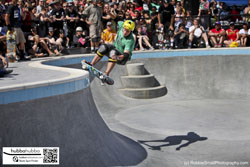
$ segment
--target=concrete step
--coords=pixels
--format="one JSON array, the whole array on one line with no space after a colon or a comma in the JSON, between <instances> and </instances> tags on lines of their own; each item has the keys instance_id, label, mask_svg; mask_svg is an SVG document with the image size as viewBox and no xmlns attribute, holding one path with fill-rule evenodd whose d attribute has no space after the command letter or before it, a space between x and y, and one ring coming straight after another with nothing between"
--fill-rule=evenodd
<instances>
[{"instance_id":1,"label":"concrete step","mask_svg":"<svg viewBox=\"0 0 250 167\"><path fill-rule=\"evenodd\" d=\"M121 82L124 88L145 88L158 86L160 85L156 80L153 74L148 74L150 75L133 75L125 76L121 76Z\"/></svg>"},{"instance_id":2,"label":"concrete step","mask_svg":"<svg viewBox=\"0 0 250 167\"><path fill-rule=\"evenodd\" d=\"M124 95L132 98L142 99L146 99L155 98L163 96L167 94L167 89L166 87L161 85L161 86L154 87L150 88L123 88L118 90Z\"/></svg>"},{"instance_id":3,"label":"concrete step","mask_svg":"<svg viewBox=\"0 0 250 167\"><path fill-rule=\"evenodd\" d=\"M144 64L142 63L134 63L132 64L127 64L126 66L128 74L129 75L143 75L147 74L145 68L144 69Z\"/></svg>"}]
</instances>

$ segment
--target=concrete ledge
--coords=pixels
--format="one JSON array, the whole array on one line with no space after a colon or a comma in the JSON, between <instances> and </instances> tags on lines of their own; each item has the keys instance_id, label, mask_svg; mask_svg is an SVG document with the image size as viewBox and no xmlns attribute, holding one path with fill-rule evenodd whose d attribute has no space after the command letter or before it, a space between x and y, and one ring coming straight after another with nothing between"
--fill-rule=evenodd
<instances>
[{"instance_id":1,"label":"concrete ledge","mask_svg":"<svg viewBox=\"0 0 250 167\"><path fill-rule=\"evenodd\" d=\"M167 94L167 89L166 87L161 85L162 86L159 86L151 88L129 88L119 89L119 90L123 95L133 98L142 99L146 99L155 98L163 96Z\"/></svg>"},{"instance_id":2,"label":"concrete ledge","mask_svg":"<svg viewBox=\"0 0 250 167\"><path fill-rule=\"evenodd\" d=\"M128 88L140 88L145 87L143 88L152 87L159 86L159 84L157 84L156 80L153 74L148 74L150 75L136 75L130 76L132 75L126 76L121 76L121 82L123 86L123 87Z\"/></svg>"},{"instance_id":3,"label":"concrete ledge","mask_svg":"<svg viewBox=\"0 0 250 167\"><path fill-rule=\"evenodd\" d=\"M58 71L63 72L68 74L67 76L62 78L57 78L43 81L35 82L37 81L27 83L19 84L14 85L4 86L0 88L0 104L5 104L17 102L30 100L34 99L41 98L69 93L81 90L89 86L89 77L87 72L82 70L51 66L42 64L46 61L35 61L37 62L32 62L27 66L34 68L39 68L48 70L48 72Z\"/></svg>"}]
</instances>

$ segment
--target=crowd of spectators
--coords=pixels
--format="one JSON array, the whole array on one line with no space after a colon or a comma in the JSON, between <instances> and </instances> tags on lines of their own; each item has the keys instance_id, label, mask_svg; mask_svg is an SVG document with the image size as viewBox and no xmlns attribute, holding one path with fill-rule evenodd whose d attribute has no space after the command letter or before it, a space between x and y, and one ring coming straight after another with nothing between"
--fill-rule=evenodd
<instances>
[{"instance_id":1,"label":"crowd of spectators","mask_svg":"<svg viewBox=\"0 0 250 167\"><path fill-rule=\"evenodd\" d=\"M245 6L228 6L222 2L204 0L200 0L199 8L197 14L193 14L191 10L186 6L184 0L24 0L0 0L0 31L1 41L0 56L6 54L6 40L3 40L6 35L7 30L18 30L17 53L21 59L25 59L26 54L33 57L48 56L60 56L63 49L74 48L78 47L87 48L94 53L102 43L107 43L111 44L114 42L117 28L117 22L129 19L134 21L136 25L134 33L136 41L135 50L174 49L201 47L223 47L238 46L242 47L249 46L248 41L250 33L248 29L248 22L250 22L250 3Z\"/></svg>"}]
</instances>

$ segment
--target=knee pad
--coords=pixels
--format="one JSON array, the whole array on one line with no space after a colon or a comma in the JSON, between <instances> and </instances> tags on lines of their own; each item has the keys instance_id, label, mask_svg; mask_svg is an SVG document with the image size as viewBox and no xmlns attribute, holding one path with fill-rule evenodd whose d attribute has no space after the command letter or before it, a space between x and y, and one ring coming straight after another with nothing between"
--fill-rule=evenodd
<instances>
[{"instance_id":1,"label":"knee pad","mask_svg":"<svg viewBox=\"0 0 250 167\"><path fill-rule=\"evenodd\" d=\"M107 61L112 62L116 63L118 61L110 58L109 59L109 60Z\"/></svg>"},{"instance_id":2,"label":"knee pad","mask_svg":"<svg viewBox=\"0 0 250 167\"><path fill-rule=\"evenodd\" d=\"M107 53L108 49L107 45L106 44L102 44L97 51L97 55L101 57L102 57Z\"/></svg>"}]
</instances>

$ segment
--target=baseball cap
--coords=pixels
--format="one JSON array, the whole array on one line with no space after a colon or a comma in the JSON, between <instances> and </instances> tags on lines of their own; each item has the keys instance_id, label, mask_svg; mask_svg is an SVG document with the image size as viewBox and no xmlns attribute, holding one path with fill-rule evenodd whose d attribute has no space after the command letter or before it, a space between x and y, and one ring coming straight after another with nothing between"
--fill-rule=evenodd
<instances>
[{"instance_id":1,"label":"baseball cap","mask_svg":"<svg viewBox=\"0 0 250 167\"><path fill-rule=\"evenodd\" d=\"M234 22L230 22L230 26L234 25Z\"/></svg>"},{"instance_id":2,"label":"baseball cap","mask_svg":"<svg viewBox=\"0 0 250 167\"><path fill-rule=\"evenodd\" d=\"M80 32L83 31L82 27L77 27L76 30L76 32Z\"/></svg>"},{"instance_id":3,"label":"baseball cap","mask_svg":"<svg viewBox=\"0 0 250 167\"><path fill-rule=\"evenodd\" d=\"M220 21L216 21L218 22L215 22L215 25L221 25Z\"/></svg>"},{"instance_id":4,"label":"baseball cap","mask_svg":"<svg viewBox=\"0 0 250 167\"><path fill-rule=\"evenodd\" d=\"M107 26L113 25L111 24L113 23L109 21L108 23L107 21Z\"/></svg>"},{"instance_id":5,"label":"baseball cap","mask_svg":"<svg viewBox=\"0 0 250 167\"><path fill-rule=\"evenodd\" d=\"M170 3L170 0L164 0L165 3Z\"/></svg>"}]
</instances>

